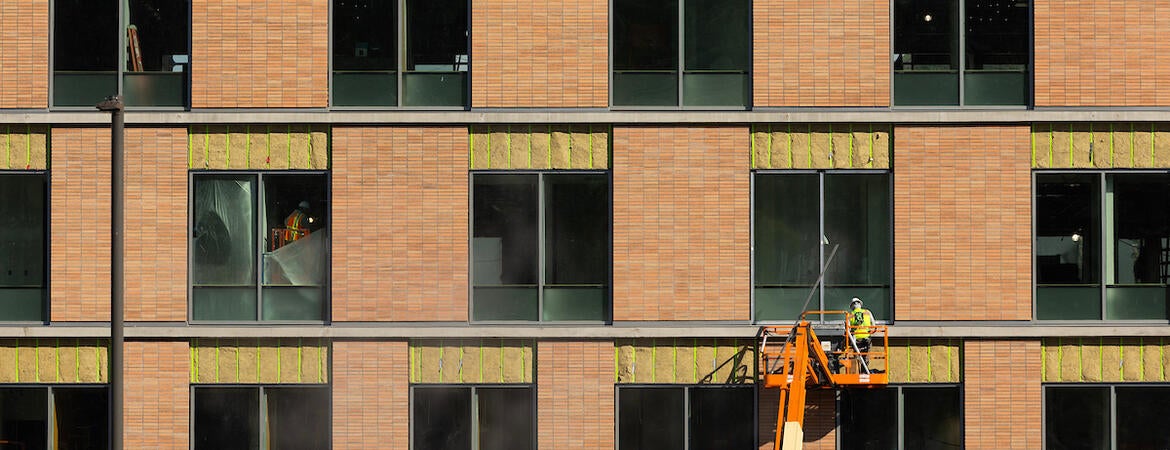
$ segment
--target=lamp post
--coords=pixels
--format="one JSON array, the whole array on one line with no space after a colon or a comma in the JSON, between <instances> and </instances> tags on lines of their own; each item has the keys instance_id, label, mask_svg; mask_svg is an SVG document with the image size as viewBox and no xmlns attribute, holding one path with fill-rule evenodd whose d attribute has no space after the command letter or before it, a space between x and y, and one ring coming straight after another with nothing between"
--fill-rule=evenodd
<instances>
[{"instance_id":1,"label":"lamp post","mask_svg":"<svg viewBox=\"0 0 1170 450\"><path fill-rule=\"evenodd\" d=\"M111 113L112 207L111 234L112 238L111 259L111 303L110 318L111 338L109 354L110 413L111 437L110 442L112 450L123 450L123 364L124 324L123 310L124 276L123 258L124 242L124 106L121 96L112 96L97 104L96 108L102 111Z\"/></svg>"}]
</instances>

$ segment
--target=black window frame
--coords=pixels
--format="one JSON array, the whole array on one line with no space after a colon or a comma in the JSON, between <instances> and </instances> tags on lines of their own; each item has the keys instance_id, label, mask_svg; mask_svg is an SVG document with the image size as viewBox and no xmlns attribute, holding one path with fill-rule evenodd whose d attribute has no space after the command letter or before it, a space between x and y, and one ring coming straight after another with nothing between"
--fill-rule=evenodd
<instances>
[{"instance_id":1,"label":"black window frame","mask_svg":"<svg viewBox=\"0 0 1170 450\"><path fill-rule=\"evenodd\" d=\"M186 2L186 54L173 56L186 56L185 62L172 61L173 66L182 67L181 84L181 105L138 105L135 98L126 96L125 81L127 74L140 73L175 73L162 71L142 72L131 71L127 66L129 40L127 36L129 24L121 1L105 0L115 4L111 8L116 8L118 29L110 30L111 34L116 36L116 52L114 56L117 66L112 72L116 79L114 91L103 94L94 101L94 105L107 96L120 95L127 110L190 111L192 79L191 75L193 42L193 27L192 0L181 0ZM49 80L48 104L50 110L80 110L93 111L93 105L57 105L57 84L66 84L57 82L56 56L57 44L57 7L60 0L49 0L49 30L48 74ZM111 71L81 71L84 72L108 73Z\"/></svg>"},{"instance_id":2,"label":"black window frame","mask_svg":"<svg viewBox=\"0 0 1170 450\"><path fill-rule=\"evenodd\" d=\"M475 245L469 245L469 264L468 314L469 322L480 324L505 323L510 324L612 324L613 306L613 180L612 170L474 170L469 172L469 244L475 240L475 188L477 176L535 176L537 192L536 202L538 259L535 263L537 302L536 320L501 320L497 319L477 320L475 312L475 293L476 286L474 269L476 256L474 250ZM547 257L545 219L547 215L546 178L566 175L581 175L604 176L607 184L606 207L609 217L606 221L607 233L607 254L606 285L600 287L603 292L603 320L553 320L545 319L545 289L556 285L546 282Z\"/></svg>"},{"instance_id":3,"label":"black window frame","mask_svg":"<svg viewBox=\"0 0 1170 450\"><path fill-rule=\"evenodd\" d=\"M187 314L189 323L221 325L240 324L290 324L312 325L327 324L331 321L332 265L332 235L328 235L324 243L323 280L321 288L322 313L319 319L294 320L282 319L263 319L263 294L263 259L265 251L265 238L259 227L261 222L260 217L266 207L264 177L269 176L293 176L302 175L322 178L322 190L325 201L325 229L332 233L333 208L332 189L332 175L330 170L189 170L188 175L188 208L187 241L188 251ZM256 192L252 194L254 223L258 233L255 240L254 260L256 303L256 319L232 319L220 320L195 318L195 283L191 271L194 267L194 236L197 218L195 213L196 203L196 179L201 178L211 178L216 176L245 177L254 177Z\"/></svg>"},{"instance_id":4,"label":"black window frame","mask_svg":"<svg viewBox=\"0 0 1170 450\"><path fill-rule=\"evenodd\" d=\"M832 252L833 242L825 243L826 189L826 178L831 177L866 175L880 175L885 177L887 186L888 242L886 248L889 257L887 274L889 283L878 288L885 289L888 301L883 306L870 299L863 298L865 307L875 311L875 322L886 324L893 323L896 306L894 283L894 243L895 239L894 216L894 194L893 187L894 175L892 169L757 169L751 171L751 310L753 323L794 323L798 318L784 319L761 318L759 313L757 291L761 287L758 283L757 270L757 237L759 232L756 228L757 217L757 202L761 200L758 196L757 184L759 177L808 176L816 176L818 185L818 228L821 236L812 237L819 242L819 253L820 269L825 270L826 264L840 264L836 260L841 254L833 255L833 261L827 261ZM813 286L800 285L802 298L815 288L807 309L812 310L835 310L848 309L846 304L826 304L825 286L832 286L827 274L820 287L814 284L818 273L813 273ZM815 321L821 320L836 321L836 317L818 317L811 315L809 319ZM884 307L886 314L880 314Z\"/></svg>"},{"instance_id":5,"label":"black window frame","mask_svg":"<svg viewBox=\"0 0 1170 450\"><path fill-rule=\"evenodd\" d=\"M758 446L760 410L759 397L760 386L754 383L734 384L630 384L614 384L615 432L615 449L623 450L621 446L621 394L623 390L644 389L667 390L682 390L682 406L684 410L681 413L682 422L681 426L683 447L679 450L685 450L690 448L693 436L691 432L692 407L693 391L698 390L706 390L710 391L735 389L736 390L749 390L753 403L750 408L752 417L751 422L751 434L747 439L752 442L752 450Z\"/></svg>"},{"instance_id":6,"label":"black window frame","mask_svg":"<svg viewBox=\"0 0 1170 450\"><path fill-rule=\"evenodd\" d=\"M335 58L338 42L336 26L338 23L336 3L340 1L364 1L362 0L330 0L329 7L330 14L329 27L329 86L328 90L329 108L337 110L374 110L397 109L426 110L466 110L471 108L471 36L472 30L471 1L465 1L465 15L467 19L464 42L466 53L452 61L452 71L406 70L411 64L408 58L410 31L410 17L408 17L408 2L417 0L363 0L389 3L394 15L392 22L386 25L395 27L394 69L346 70L338 70L335 66ZM337 85L335 79L339 72L360 75L393 73L395 81L394 105L376 104L337 104ZM406 87L408 74L440 74L444 73L461 74L463 87L460 92L462 104L449 103L445 104L408 104Z\"/></svg>"},{"instance_id":7,"label":"black window frame","mask_svg":"<svg viewBox=\"0 0 1170 450\"><path fill-rule=\"evenodd\" d=\"M270 413L266 407L266 391L273 389L280 390L324 390L327 400L327 411L323 412L327 419L327 423L323 424L322 428L326 434L324 441L328 443L328 447L322 450L332 449L333 441L333 411L332 386L328 384L310 384L306 383L286 384L227 384L205 383L192 383L189 388L190 403L189 412L189 449L195 450L197 433L196 426L196 392L200 390L221 389L255 390L258 402L258 420L256 424L259 450L270 450L265 448L265 429L264 424L268 422Z\"/></svg>"},{"instance_id":8,"label":"black window frame","mask_svg":"<svg viewBox=\"0 0 1170 450\"><path fill-rule=\"evenodd\" d=\"M1143 448L1154 448L1145 446L1119 447L1118 436L1119 423L1123 420L1118 416L1118 412L1124 408L1118 408L1118 389L1140 389L1144 388L1164 390L1170 395L1170 385L1163 383L1139 382L1122 382L1118 383L1042 383L1042 425L1040 431L1042 435L1042 448L1049 449L1049 424L1048 404L1050 392L1054 389L1094 389L1107 391L1106 397L1109 403L1104 415L1105 426L1107 427L1106 434L1110 443L1110 449Z\"/></svg>"},{"instance_id":9,"label":"black window frame","mask_svg":"<svg viewBox=\"0 0 1170 450\"><path fill-rule=\"evenodd\" d=\"M41 291L40 320L11 320L0 316L0 322L19 324L17 323L45 324L49 323L51 316L50 290L51 282L51 254L50 250L52 226L51 217L52 213L51 192L51 178L48 170L0 170L0 177L18 176L39 177L43 183L43 193L42 198L43 204L42 227L43 233L42 259L43 283L38 287ZM0 295L5 291L0 286Z\"/></svg>"},{"instance_id":10,"label":"black window frame","mask_svg":"<svg viewBox=\"0 0 1170 450\"><path fill-rule=\"evenodd\" d=\"M478 391L483 390L501 391L506 390L523 390L528 392L531 397L530 403L531 423L531 435L530 448L537 450L539 429L538 391L536 383L501 383L497 384L475 383L412 383L409 388L410 429L409 448L413 450L419 444L417 440L415 426L419 422L415 421L415 410L417 399L416 392L420 389L442 389L461 390L466 389L469 400L468 430L470 435L471 442L469 450L478 450L476 437L480 428L478 419L477 407Z\"/></svg>"},{"instance_id":11,"label":"black window frame","mask_svg":"<svg viewBox=\"0 0 1170 450\"><path fill-rule=\"evenodd\" d=\"M44 390L47 403L46 408L47 417L45 418L46 430L45 441L47 448L55 448L54 433L58 418L55 399L56 392L62 390L71 390L86 389L96 391L104 391L108 406L110 392L109 385L105 384L83 383L74 384L17 383L0 385L0 391L11 389L34 390ZM109 415L107 407L106 427L107 441L105 446L106 450L112 447L112 419Z\"/></svg>"},{"instance_id":12,"label":"black window frame","mask_svg":"<svg viewBox=\"0 0 1170 450\"><path fill-rule=\"evenodd\" d=\"M959 442L958 449L965 448L966 429L965 416L966 409L965 400L966 392L963 384L955 383L905 383L901 384L890 384L878 391L894 390L895 399L897 448L900 450L906 447L905 438L907 421L905 415L905 391L923 389L954 389L957 396L957 402L958 410L956 414L958 421ZM844 397L857 392L874 392L866 389L854 390L845 389L838 391L836 404L838 448L845 448L847 429L845 425L845 403L851 400ZM878 414L876 411L870 416Z\"/></svg>"}]
</instances>

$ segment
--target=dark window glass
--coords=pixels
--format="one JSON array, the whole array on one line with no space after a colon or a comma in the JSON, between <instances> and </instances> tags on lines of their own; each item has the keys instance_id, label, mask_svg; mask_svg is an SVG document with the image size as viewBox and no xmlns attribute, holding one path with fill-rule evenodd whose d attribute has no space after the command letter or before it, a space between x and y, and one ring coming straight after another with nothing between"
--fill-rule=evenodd
<instances>
[{"instance_id":1,"label":"dark window glass","mask_svg":"<svg viewBox=\"0 0 1170 450\"><path fill-rule=\"evenodd\" d=\"M1045 390L1045 438L1046 448L1052 450L1094 450L1110 448L1110 393L1108 387L1050 387Z\"/></svg>"},{"instance_id":2,"label":"dark window glass","mask_svg":"<svg viewBox=\"0 0 1170 450\"><path fill-rule=\"evenodd\" d=\"M476 389L477 394L478 440L480 450L520 450L533 449L533 441L535 420L533 390L529 388L493 388L481 387Z\"/></svg>"},{"instance_id":3,"label":"dark window glass","mask_svg":"<svg viewBox=\"0 0 1170 450\"><path fill-rule=\"evenodd\" d=\"M416 387L413 391L413 407L411 420L413 445L414 450L470 450L472 438L471 387Z\"/></svg>"},{"instance_id":4,"label":"dark window glass","mask_svg":"<svg viewBox=\"0 0 1170 450\"><path fill-rule=\"evenodd\" d=\"M1036 237L1037 319L1101 319L1100 280L1100 255L1101 239L1099 228L1101 221L1100 202L1100 176L1096 174L1038 174L1036 193Z\"/></svg>"},{"instance_id":5,"label":"dark window glass","mask_svg":"<svg viewBox=\"0 0 1170 450\"><path fill-rule=\"evenodd\" d=\"M686 439L684 429L686 422L685 411L685 387L654 387L652 388L619 388L618 397L618 450L671 450L684 448Z\"/></svg>"},{"instance_id":6,"label":"dark window glass","mask_svg":"<svg viewBox=\"0 0 1170 450\"><path fill-rule=\"evenodd\" d=\"M887 174L834 174L825 175L825 238L828 243L827 249L839 244L833 260L826 268L825 283L826 288L824 309L846 309L851 298L859 297L878 320L890 320L890 277L891 209L889 179Z\"/></svg>"},{"instance_id":7,"label":"dark window glass","mask_svg":"<svg viewBox=\"0 0 1170 450\"><path fill-rule=\"evenodd\" d=\"M752 449L755 443L753 432L754 428L754 404L755 389L751 387L690 387L689 450Z\"/></svg>"},{"instance_id":8,"label":"dark window glass","mask_svg":"<svg viewBox=\"0 0 1170 450\"><path fill-rule=\"evenodd\" d=\"M467 104L466 88L467 72L470 64L468 48L469 38L468 7L466 0L406 0L406 62L404 84L404 104L408 106L463 106Z\"/></svg>"},{"instance_id":9,"label":"dark window glass","mask_svg":"<svg viewBox=\"0 0 1170 450\"><path fill-rule=\"evenodd\" d=\"M187 75L189 64L189 17L190 5L188 0L130 0L127 21L127 45L125 55L124 92L126 104L130 106L167 106L179 107L187 105Z\"/></svg>"},{"instance_id":10,"label":"dark window glass","mask_svg":"<svg viewBox=\"0 0 1170 450\"><path fill-rule=\"evenodd\" d=\"M109 396L107 388L53 387L53 394L55 430L54 434L55 444L54 449L71 450L103 450L108 448L109 438ZM28 449L37 448L29 445Z\"/></svg>"},{"instance_id":11,"label":"dark window glass","mask_svg":"<svg viewBox=\"0 0 1170 450\"><path fill-rule=\"evenodd\" d=\"M331 418L330 411L330 390L324 387L265 387L264 391L268 418L265 432L268 442L268 449L326 449L330 447Z\"/></svg>"},{"instance_id":12,"label":"dark window glass","mask_svg":"<svg viewBox=\"0 0 1170 450\"><path fill-rule=\"evenodd\" d=\"M334 0L332 13L333 53L333 104L339 106L397 106L397 43L398 21L396 11L397 2L393 0Z\"/></svg>"},{"instance_id":13,"label":"dark window glass","mask_svg":"<svg viewBox=\"0 0 1170 450\"><path fill-rule=\"evenodd\" d=\"M259 390L255 388L237 387L200 387L193 390L193 441L195 450L260 450L260 415Z\"/></svg>"},{"instance_id":14,"label":"dark window glass","mask_svg":"<svg viewBox=\"0 0 1170 450\"><path fill-rule=\"evenodd\" d=\"M905 450L930 449L963 449L961 428L962 418L960 413L961 403L959 389L950 387L930 388L901 388L903 399L903 415L902 422Z\"/></svg>"},{"instance_id":15,"label":"dark window glass","mask_svg":"<svg viewBox=\"0 0 1170 450\"><path fill-rule=\"evenodd\" d=\"M0 174L0 198L7 199L0 203L0 321L43 321L46 286L46 217L47 177L43 174L13 174Z\"/></svg>"},{"instance_id":16,"label":"dark window glass","mask_svg":"<svg viewBox=\"0 0 1170 450\"><path fill-rule=\"evenodd\" d=\"M117 94L118 51L119 29L118 8L119 3L113 0L55 0L53 4L54 29L53 40L54 106L78 106L91 107L108 96Z\"/></svg>"},{"instance_id":17,"label":"dark window glass","mask_svg":"<svg viewBox=\"0 0 1170 450\"><path fill-rule=\"evenodd\" d=\"M474 178L473 231L473 262L472 273L475 303L473 316L477 320L537 320L538 285L539 281L538 175L510 175L476 174Z\"/></svg>"},{"instance_id":18,"label":"dark window glass","mask_svg":"<svg viewBox=\"0 0 1170 450\"><path fill-rule=\"evenodd\" d=\"M608 315L608 282L610 274L610 224L609 179L606 174L544 174L545 276L543 320L586 320L605 321Z\"/></svg>"},{"instance_id":19,"label":"dark window glass","mask_svg":"<svg viewBox=\"0 0 1170 450\"><path fill-rule=\"evenodd\" d=\"M683 103L687 106L747 106L749 92L748 76L750 55L750 0L690 0L684 2L684 54Z\"/></svg>"},{"instance_id":20,"label":"dark window glass","mask_svg":"<svg viewBox=\"0 0 1170 450\"><path fill-rule=\"evenodd\" d=\"M1170 416L1170 389L1164 386L1154 387L1127 387L1117 386L1116 391L1117 450L1164 449L1170 448L1170 427L1166 427L1166 418Z\"/></svg>"},{"instance_id":21,"label":"dark window glass","mask_svg":"<svg viewBox=\"0 0 1170 450\"><path fill-rule=\"evenodd\" d=\"M194 212L191 250L193 294L192 303L193 319L200 320L321 320L324 316L325 281L328 267L329 217L325 175L313 174L267 175L197 175L194 182ZM263 230L262 238L257 236L257 230Z\"/></svg>"},{"instance_id":22,"label":"dark window glass","mask_svg":"<svg viewBox=\"0 0 1170 450\"><path fill-rule=\"evenodd\" d=\"M894 0L894 101L896 105L959 105L959 20L956 0Z\"/></svg>"},{"instance_id":23,"label":"dark window glass","mask_svg":"<svg viewBox=\"0 0 1170 450\"><path fill-rule=\"evenodd\" d=\"M1170 174L1111 174L1106 176L1106 208L1112 208L1112 227L1105 230L1112 235L1106 238L1106 273L1107 291L1105 320L1140 319L1166 319L1167 284L1170 279L1170 200Z\"/></svg>"},{"instance_id":24,"label":"dark window glass","mask_svg":"<svg viewBox=\"0 0 1170 450\"><path fill-rule=\"evenodd\" d=\"M678 72L679 68L678 29L678 0L613 0L612 46L613 50L613 105L662 106L678 105Z\"/></svg>"},{"instance_id":25,"label":"dark window glass","mask_svg":"<svg viewBox=\"0 0 1170 450\"><path fill-rule=\"evenodd\" d=\"M846 389L841 392L839 418L841 433L841 448L852 449L883 450L898 450L899 419L898 414L898 399L899 389L893 387L882 389Z\"/></svg>"},{"instance_id":26,"label":"dark window glass","mask_svg":"<svg viewBox=\"0 0 1170 450\"><path fill-rule=\"evenodd\" d=\"M968 105L1020 105L1027 104L1030 30L1029 0L1008 1L998 0L965 0L965 67L964 72L965 94L964 103Z\"/></svg>"},{"instance_id":27,"label":"dark window glass","mask_svg":"<svg viewBox=\"0 0 1170 450\"><path fill-rule=\"evenodd\" d=\"M819 275L820 256L819 215L819 174L795 174L773 175L756 175L754 188L755 290L756 320L796 320L805 299ZM811 305L810 309L819 309L819 301Z\"/></svg>"},{"instance_id":28,"label":"dark window glass","mask_svg":"<svg viewBox=\"0 0 1170 450\"><path fill-rule=\"evenodd\" d=\"M0 442L13 442L22 444L26 449L47 449L48 423L48 390L43 388L30 388L8 388L0 389Z\"/></svg>"}]
</instances>

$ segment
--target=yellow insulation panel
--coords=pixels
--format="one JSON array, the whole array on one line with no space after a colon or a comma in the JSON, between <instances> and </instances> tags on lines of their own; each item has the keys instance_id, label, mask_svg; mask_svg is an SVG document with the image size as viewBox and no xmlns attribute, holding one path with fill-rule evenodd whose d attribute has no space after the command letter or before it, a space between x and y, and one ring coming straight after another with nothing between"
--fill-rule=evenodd
<instances>
[{"instance_id":1,"label":"yellow insulation panel","mask_svg":"<svg viewBox=\"0 0 1170 450\"><path fill-rule=\"evenodd\" d=\"M90 339L45 338L31 339L8 339L0 340L0 383L104 383L108 381L108 342L104 340Z\"/></svg>"},{"instance_id":2,"label":"yellow insulation panel","mask_svg":"<svg viewBox=\"0 0 1170 450\"><path fill-rule=\"evenodd\" d=\"M610 125L519 125L493 125L471 126L469 136L470 169L608 169L610 161Z\"/></svg>"},{"instance_id":3,"label":"yellow insulation panel","mask_svg":"<svg viewBox=\"0 0 1170 450\"><path fill-rule=\"evenodd\" d=\"M1170 168L1170 123L1110 123L1045 123L1033 125L1031 139L1033 168L1084 169L1117 168Z\"/></svg>"},{"instance_id":4,"label":"yellow insulation panel","mask_svg":"<svg viewBox=\"0 0 1170 450\"><path fill-rule=\"evenodd\" d=\"M756 376L754 366L756 362L755 341L750 339L719 339L661 338L657 339L620 339L615 342L615 379L617 383L733 384L753 383Z\"/></svg>"},{"instance_id":5,"label":"yellow insulation panel","mask_svg":"<svg viewBox=\"0 0 1170 450\"><path fill-rule=\"evenodd\" d=\"M1093 337L1089 338L1046 338L1042 340L1042 369L1044 382L1083 382L1090 383L1103 382L1107 383L1128 382L1168 382L1166 368L1170 363L1170 337L1128 338Z\"/></svg>"},{"instance_id":6,"label":"yellow insulation panel","mask_svg":"<svg viewBox=\"0 0 1170 450\"><path fill-rule=\"evenodd\" d=\"M755 169L890 169L891 144L890 139L890 126L886 124L762 124L751 127L751 166Z\"/></svg>"},{"instance_id":7,"label":"yellow insulation panel","mask_svg":"<svg viewBox=\"0 0 1170 450\"><path fill-rule=\"evenodd\" d=\"M531 383L534 379L535 341L530 339L420 339L411 341L409 354L411 383L474 383L478 384Z\"/></svg>"},{"instance_id":8,"label":"yellow insulation panel","mask_svg":"<svg viewBox=\"0 0 1170 450\"><path fill-rule=\"evenodd\" d=\"M887 371L891 383L957 383L961 381L960 341L956 339L891 339L887 362L875 359L872 368ZM875 346L871 351L879 351L879 347Z\"/></svg>"},{"instance_id":9,"label":"yellow insulation panel","mask_svg":"<svg viewBox=\"0 0 1170 450\"><path fill-rule=\"evenodd\" d=\"M329 364L329 347L324 339L296 338L247 339L194 339L191 345L191 382L212 384L221 383L235 384L240 383L290 384L323 384L328 382Z\"/></svg>"},{"instance_id":10,"label":"yellow insulation panel","mask_svg":"<svg viewBox=\"0 0 1170 450\"><path fill-rule=\"evenodd\" d=\"M1 125L0 127L0 151L0 170L44 170L48 168L48 155L49 127L44 125L16 124Z\"/></svg>"},{"instance_id":11,"label":"yellow insulation panel","mask_svg":"<svg viewBox=\"0 0 1170 450\"><path fill-rule=\"evenodd\" d=\"M188 153L189 169L224 170L314 169L323 170L329 168L329 128L325 125L198 125L189 127L188 140Z\"/></svg>"}]
</instances>

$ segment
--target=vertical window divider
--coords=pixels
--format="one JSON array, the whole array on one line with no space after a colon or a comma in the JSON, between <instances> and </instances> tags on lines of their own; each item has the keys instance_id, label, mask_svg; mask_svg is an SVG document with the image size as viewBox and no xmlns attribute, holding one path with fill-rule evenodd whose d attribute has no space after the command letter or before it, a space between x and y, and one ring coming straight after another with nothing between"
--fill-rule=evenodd
<instances>
[{"instance_id":1,"label":"vertical window divider","mask_svg":"<svg viewBox=\"0 0 1170 450\"><path fill-rule=\"evenodd\" d=\"M395 74L396 78L396 107L401 107L404 103L403 95L405 91L403 87L404 77L403 72L406 66L406 60L405 56L407 47L406 24L407 5L406 0L397 0L397 5L398 13L396 19L396 36L397 40L396 68Z\"/></svg>"},{"instance_id":2,"label":"vertical window divider","mask_svg":"<svg viewBox=\"0 0 1170 450\"><path fill-rule=\"evenodd\" d=\"M683 386L683 402L684 414L682 415L683 447L684 450L689 450L691 441L689 426L692 412L691 405L692 386Z\"/></svg>"},{"instance_id":3,"label":"vertical window divider","mask_svg":"<svg viewBox=\"0 0 1170 450\"><path fill-rule=\"evenodd\" d=\"M677 89L677 109L685 109L684 102L684 85L683 81L685 68L685 16L686 0L678 0L677 21L678 29L676 50L678 57L676 89Z\"/></svg>"},{"instance_id":4,"label":"vertical window divider","mask_svg":"<svg viewBox=\"0 0 1170 450\"><path fill-rule=\"evenodd\" d=\"M470 413L470 423L469 430L471 434L470 438L471 444L471 450L479 450L480 446L480 435L479 412L479 408L480 404L479 399L479 386L474 385L470 387L470 396L471 398L469 411Z\"/></svg>"},{"instance_id":5,"label":"vertical window divider","mask_svg":"<svg viewBox=\"0 0 1170 450\"><path fill-rule=\"evenodd\" d=\"M259 421L258 425L259 447L260 450L268 450L270 447L267 425L268 419L268 412L266 406L267 395L268 395L266 387L262 385L258 387L258 394L257 398L258 402Z\"/></svg>"},{"instance_id":6,"label":"vertical window divider","mask_svg":"<svg viewBox=\"0 0 1170 450\"><path fill-rule=\"evenodd\" d=\"M1099 213L1098 223L1094 224L1099 237L1097 242L1098 252L1098 266L1096 270L1099 282L1099 299L1100 321L1107 321L1108 283L1110 274L1104 270L1107 265L1106 260L1112 256L1106 253L1107 247L1106 240L1113 238L1105 234L1106 228L1113 229L1112 223L1107 227L1105 222L1113 220L1112 214L1107 215L1108 178L1105 172L1101 172L1097 175L1099 180L1098 193Z\"/></svg>"},{"instance_id":7,"label":"vertical window divider","mask_svg":"<svg viewBox=\"0 0 1170 450\"><path fill-rule=\"evenodd\" d=\"M1116 398L1116 385L1111 385L1109 388L1109 409L1110 419L1108 423L1109 427L1110 449L1117 449L1118 444L1117 439L1117 421Z\"/></svg>"},{"instance_id":8,"label":"vertical window divider","mask_svg":"<svg viewBox=\"0 0 1170 450\"><path fill-rule=\"evenodd\" d=\"M256 229L256 241L252 243L255 257L256 307L256 321L262 320L263 288L263 257L266 239L264 234L263 211L266 200L264 185L265 180L264 173L254 175L255 184L256 188L253 194L253 218Z\"/></svg>"},{"instance_id":9,"label":"vertical window divider","mask_svg":"<svg viewBox=\"0 0 1170 450\"><path fill-rule=\"evenodd\" d=\"M825 231L825 211L826 207L825 200L825 171L819 171L818 176L818 234L817 238L819 253L820 269L823 272L827 272L825 249L825 244L826 238ZM815 279L813 289L818 289L818 296L819 304L818 309L825 310L825 293L826 279L828 274L826 273L826 277L822 278L819 288L815 283ZM825 317L822 314L818 321L826 321Z\"/></svg>"},{"instance_id":10,"label":"vertical window divider","mask_svg":"<svg viewBox=\"0 0 1170 450\"><path fill-rule=\"evenodd\" d=\"M965 59L967 42L966 37L966 16L965 12L966 0L956 0L957 4L957 23L955 24L958 28L958 47L957 51L958 55L958 106L966 106L965 91L966 59Z\"/></svg>"}]
</instances>

